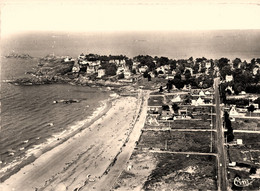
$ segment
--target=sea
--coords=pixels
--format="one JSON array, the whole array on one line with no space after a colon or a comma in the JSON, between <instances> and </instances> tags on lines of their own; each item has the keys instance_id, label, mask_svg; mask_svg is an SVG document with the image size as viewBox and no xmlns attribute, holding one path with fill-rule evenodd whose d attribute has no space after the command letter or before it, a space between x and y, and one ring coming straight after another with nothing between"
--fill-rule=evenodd
<instances>
[{"instance_id":1,"label":"sea","mask_svg":"<svg viewBox=\"0 0 260 191\"><path fill-rule=\"evenodd\" d=\"M260 58L260 30L221 30L217 31L154 31L138 32L134 31L122 32L88 32L82 33L52 32L35 32L21 33L1 38L1 106L0 157L0 177L3 177L12 170L19 168L22 162L35 154L35 151L40 150L68 134L79 129L91 120L104 103L110 96L111 92L104 88L98 87L76 86L65 84L36 85L28 86L14 86L6 81L27 76L26 72L32 71L36 68L38 63L37 59L45 56L49 54L53 54L59 56L71 56L75 58L82 53L91 53L103 55L125 55L131 58L138 55L165 56L174 59L182 59L202 57L217 59L225 56L231 60L238 58L249 61L253 58ZM24 54L28 54L36 59L25 59L5 58L4 56L11 53ZM57 100L65 100L67 99L76 99L80 102L69 104L59 103L53 104Z\"/></svg>"}]
</instances>

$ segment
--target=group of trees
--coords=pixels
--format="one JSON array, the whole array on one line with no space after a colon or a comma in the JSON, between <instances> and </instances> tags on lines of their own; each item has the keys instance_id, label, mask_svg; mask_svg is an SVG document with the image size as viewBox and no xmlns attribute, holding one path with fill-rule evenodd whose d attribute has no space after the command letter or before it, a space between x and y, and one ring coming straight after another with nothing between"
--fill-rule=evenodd
<instances>
[{"instance_id":1,"label":"group of trees","mask_svg":"<svg viewBox=\"0 0 260 191\"><path fill-rule=\"evenodd\" d=\"M227 142L232 142L234 139L233 129L231 123L231 121L230 121L228 112L225 112L224 115L224 123L225 127L227 130L227 132L225 132L225 137L227 138Z\"/></svg>"}]
</instances>

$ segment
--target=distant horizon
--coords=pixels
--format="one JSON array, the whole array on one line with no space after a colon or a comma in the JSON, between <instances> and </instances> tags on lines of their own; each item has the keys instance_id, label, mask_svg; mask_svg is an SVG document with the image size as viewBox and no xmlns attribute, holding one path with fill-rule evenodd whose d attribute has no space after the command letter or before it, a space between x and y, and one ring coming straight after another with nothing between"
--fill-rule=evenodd
<instances>
[{"instance_id":1,"label":"distant horizon","mask_svg":"<svg viewBox=\"0 0 260 191\"><path fill-rule=\"evenodd\" d=\"M70 32L111 31L187 31L214 30L235 30L260 29L260 22L256 22L260 16L260 5L258 1L254 0L243 1L241 0L227 2L223 0L207 1L200 0L196 1L164 0L160 1L156 0L145 1L139 0L129 0L122 2L118 0L111 0L107 1L101 0L92 1L94 0L79 1L75 2L70 0L63 1L59 0L54 2L49 0L40 0L36 1L28 0L14 1L16 0L4 1L1 4L1 36L4 37L7 35L33 31L66 31Z\"/></svg>"}]
</instances>

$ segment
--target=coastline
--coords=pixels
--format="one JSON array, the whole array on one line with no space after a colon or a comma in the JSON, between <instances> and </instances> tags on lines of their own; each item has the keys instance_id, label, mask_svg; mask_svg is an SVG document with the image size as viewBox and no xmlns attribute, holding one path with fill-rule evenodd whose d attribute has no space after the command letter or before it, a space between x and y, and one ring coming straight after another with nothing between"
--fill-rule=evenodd
<instances>
[{"instance_id":1,"label":"coastline","mask_svg":"<svg viewBox=\"0 0 260 191\"><path fill-rule=\"evenodd\" d=\"M55 134L50 138L46 140L46 142L40 145L35 145L36 148L41 148L39 149L32 149L32 153L28 152L27 154L28 156L18 164L14 164L13 167L7 168L9 167L4 167L6 168L6 172L2 173L4 174L1 178L1 183L2 183L13 175L17 173L24 167L31 164L32 163L45 153L62 144L72 137L79 133L90 126L97 120L107 113L112 106L112 102L114 98L110 97L100 102L100 106L96 108L95 109L91 115L86 119L82 121L79 121L79 123L83 123L80 128L74 129L67 129L59 133ZM66 131L70 132L68 133L64 136L61 135Z\"/></svg>"},{"instance_id":2,"label":"coastline","mask_svg":"<svg viewBox=\"0 0 260 191\"><path fill-rule=\"evenodd\" d=\"M100 124L107 124L114 123L118 125L118 120L125 120L122 117L123 113L119 116L115 116L117 112L118 109L122 108L130 114L129 119L134 116L133 111L129 111L122 107L134 107L135 102L136 98L132 97L121 97L117 98L109 98L106 102L106 106L97 116L93 118L90 123L86 124L81 128L77 130L71 135L65 138L59 143L55 143L50 147L43 152L45 153L40 153L30 160L27 165L22 168L17 172L5 180L2 184L2 188L10 188L10 185L18 190L24 190L25 186L27 190L34 190L40 188L44 188L52 186L56 187L58 183L53 183L53 174L51 173L57 172L54 176L58 176L58 174L62 173L66 174L67 173L66 169L78 162L78 159L74 160L72 156L68 157L67 155L61 155L57 154L62 150L64 150L69 153L74 151L67 147L73 146L74 149L82 149L74 152L78 153L74 157L78 156L79 160L88 150L92 148L92 144L86 151L83 151L87 148L83 148L79 143L83 137L90 138L92 137L86 135L93 133L91 131L99 131ZM123 142L122 140L127 137L127 133L129 129L130 124L126 124L124 127L124 132L117 128L121 126L115 127L114 131L118 131L118 136L122 139L114 140L113 135L110 141L116 141L115 147L122 146ZM116 153L118 149L113 149L108 153L112 156L108 159L106 159L106 163L102 162L103 159L97 160L103 164L97 167L103 169L92 173L98 172L102 174L109 164L111 163L110 158L112 159ZM46 163L51 162L53 157L60 158L60 160L66 160L64 164L58 161L57 166ZM30 188L27 187L22 183L27 182L29 185L33 183ZM126 101L131 102L130 106L126 106ZM107 114L112 119L113 115L115 118L114 120L109 120ZM45 168L46 168L53 172L46 172ZM78 180L86 179L86 177L82 177ZM110 127L105 130L110 132ZM45 172L39 174L42 169ZM101 146L102 154L104 151ZM107 147L104 149L112 149ZM38 168L41 170L35 170ZM36 175L33 173L39 173ZM74 188L76 186L73 184ZM69 167L66 167L67 164ZM129 120L129 122L133 120Z\"/></svg>"}]
</instances>

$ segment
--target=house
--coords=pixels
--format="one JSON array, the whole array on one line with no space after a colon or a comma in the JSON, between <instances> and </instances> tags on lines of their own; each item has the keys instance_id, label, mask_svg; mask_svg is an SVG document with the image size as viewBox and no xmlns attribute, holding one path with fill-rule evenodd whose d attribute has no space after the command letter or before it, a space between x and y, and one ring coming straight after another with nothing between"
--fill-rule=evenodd
<instances>
[{"instance_id":1,"label":"house","mask_svg":"<svg viewBox=\"0 0 260 191\"><path fill-rule=\"evenodd\" d=\"M196 105L194 106L203 105L205 104L204 99L203 100L200 96L197 100L192 100L191 106L192 105Z\"/></svg>"},{"instance_id":2,"label":"house","mask_svg":"<svg viewBox=\"0 0 260 191\"><path fill-rule=\"evenodd\" d=\"M172 118L172 114L171 114L170 110L162 110L161 119L166 120Z\"/></svg>"},{"instance_id":3,"label":"house","mask_svg":"<svg viewBox=\"0 0 260 191\"><path fill-rule=\"evenodd\" d=\"M225 91L229 90L233 95L234 93L234 92L232 88L232 86L228 86L225 90Z\"/></svg>"},{"instance_id":4,"label":"house","mask_svg":"<svg viewBox=\"0 0 260 191\"><path fill-rule=\"evenodd\" d=\"M105 74L105 69L98 69L98 74L97 78L102 78Z\"/></svg>"},{"instance_id":5,"label":"house","mask_svg":"<svg viewBox=\"0 0 260 191\"><path fill-rule=\"evenodd\" d=\"M117 75L124 73L125 69L122 67L118 67L116 72L116 76Z\"/></svg>"},{"instance_id":6,"label":"house","mask_svg":"<svg viewBox=\"0 0 260 191\"><path fill-rule=\"evenodd\" d=\"M204 91L201 90L199 93L199 96L203 96L202 97L206 96L204 92Z\"/></svg>"},{"instance_id":7,"label":"house","mask_svg":"<svg viewBox=\"0 0 260 191\"><path fill-rule=\"evenodd\" d=\"M180 96L181 95L178 95L172 99L171 100L172 103L175 103L182 102L182 100Z\"/></svg>"},{"instance_id":8,"label":"house","mask_svg":"<svg viewBox=\"0 0 260 191\"><path fill-rule=\"evenodd\" d=\"M85 59L85 55L83 53L79 55L78 59L80 60L81 59Z\"/></svg>"},{"instance_id":9,"label":"house","mask_svg":"<svg viewBox=\"0 0 260 191\"><path fill-rule=\"evenodd\" d=\"M229 115L231 117L240 117L245 116L245 113L239 113L236 108L237 107L233 105L230 110Z\"/></svg>"},{"instance_id":10,"label":"house","mask_svg":"<svg viewBox=\"0 0 260 191\"><path fill-rule=\"evenodd\" d=\"M233 80L233 75L226 75L225 77L225 81L228 82L234 81Z\"/></svg>"},{"instance_id":11,"label":"house","mask_svg":"<svg viewBox=\"0 0 260 191\"><path fill-rule=\"evenodd\" d=\"M259 68L255 67L253 70L253 75L255 75L259 72L257 71L260 71Z\"/></svg>"},{"instance_id":12,"label":"house","mask_svg":"<svg viewBox=\"0 0 260 191\"><path fill-rule=\"evenodd\" d=\"M72 57L67 56L64 58L64 62L68 62L73 61Z\"/></svg>"},{"instance_id":13,"label":"house","mask_svg":"<svg viewBox=\"0 0 260 191\"><path fill-rule=\"evenodd\" d=\"M142 64L140 62L134 61L133 64L132 69L137 69L139 64Z\"/></svg>"},{"instance_id":14,"label":"house","mask_svg":"<svg viewBox=\"0 0 260 191\"><path fill-rule=\"evenodd\" d=\"M120 67L125 66L126 62L124 59L120 60L122 59L113 59L109 60L109 63L112 63L116 64L117 67Z\"/></svg>"},{"instance_id":15,"label":"house","mask_svg":"<svg viewBox=\"0 0 260 191\"><path fill-rule=\"evenodd\" d=\"M190 71L192 77L193 75L193 69L189 67L186 67L184 73L188 70Z\"/></svg>"},{"instance_id":16,"label":"house","mask_svg":"<svg viewBox=\"0 0 260 191\"><path fill-rule=\"evenodd\" d=\"M146 72L148 70L148 66L146 65L143 66L139 68L139 72L142 73Z\"/></svg>"},{"instance_id":17,"label":"house","mask_svg":"<svg viewBox=\"0 0 260 191\"><path fill-rule=\"evenodd\" d=\"M161 67L156 68L156 70L158 73L162 73L165 74L165 68L163 66L159 66Z\"/></svg>"},{"instance_id":18,"label":"house","mask_svg":"<svg viewBox=\"0 0 260 191\"><path fill-rule=\"evenodd\" d=\"M211 62L210 61L206 61L206 64L205 66L208 70L211 66Z\"/></svg>"},{"instance_id":19,"label":"house","mask_svg":"<svg viewBox=\"0 0 260 191\"><path fill-rule=\"evenodd\" d=\"M179 109L178 111L178 115L186 117L188 114L187 108L185 109Z\"/></svg>"},{"instance_id":20,"label":"house","mask_svg":"<svg viewBox=\"0 0 260 191\"><path fill-rule=\"evenodd\" d=\"M73 74L74 73L78 73L80 70L79 65L74 65L72 69Z\"/></svg>"},{"instance_id":21,"label":"house","mask_svg":"<svg viewBox=\"0 0 260 191\"><path fill-rule=\"evenodd\" d=\"M170 74L168 74L165 79L174 79L174 75Z\"/></svg>"},{"instance_id":22,"label":"house","mask_svg":"<svg viewBox=\"0 0 260 191\"><path fill-rule=\"evenodd\" d=\"M210 96L212 94L207 90L205 93L206 96Z\"/></svg>"},{"instance_id":23,"label":"house","mask_svg":"<svg viewBox=\"0 0 260 191\"><path fill-rule=\"evenodd\" d=\"M129 71L125 71L124 74L124 78L126 79L130 79L131 77L131 72Z\"/></svg>"}]
</instances>

